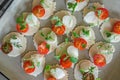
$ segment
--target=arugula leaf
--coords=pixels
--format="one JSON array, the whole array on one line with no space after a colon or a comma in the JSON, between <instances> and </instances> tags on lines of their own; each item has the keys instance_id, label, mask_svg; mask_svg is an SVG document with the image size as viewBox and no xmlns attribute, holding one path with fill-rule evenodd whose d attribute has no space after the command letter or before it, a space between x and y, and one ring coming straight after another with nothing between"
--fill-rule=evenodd
<instances>
[{"instance_id":1,"label":"arugula leaf","mask_svg":"<svg viewBox=\"0 0 120 80\"><path fill-rule=\"evenodd\" d=\"M45 67L45 71L50 71L51 67L50 65L46 65Z\"/></svg>"},{"instance_id":2,"label":"arugula leaf","mask_svg":"<svg viewBox=\"0 0 120 80\"><path fill-rule=\"evenodd\" d=\"M40 67L40 62L37 62L37 67Z\"/></svg>"},{"instance_id":3,"label":"arugula leaf","mask_svg":"<svg viewBox=\"0 0 120 80\"><path fill-rule=\"evenodd\" d=\"M89 30L85 30L83 27L82 31L84 35L89 36L90 31Z\"/></svg>"},{"instance_id":4,"label":"arugula leaf","mask_svg":"<svg viewBox=\"0 0 120 80\"><path fill-rule=\"evenodd\" d=\"M17 39L16 35L12 35L11 39L12 38L13 39Z\"/></svg>"},{"instance_id":5,"label":"arugula leaf","mask_svg":"<svg viewBox=\"0 0 120 80\"><path fill-rule=\"evenodd\" d=\"M70 61L74 63L77 63L78 61L78 59L73 57L70 57Z\"/></svg>"},{"instance_id":6,"label":"arugula leaf","mask_svg":"<svg viewBox=\"0 0 120 80\"><path fill-rule=\"evenodd\" d=\"M83 75L85 73L84 69L80 69L80 71Z\"/></svg>"},{"instance_id":7,"label":"arugula leaf","mask_svg":"<svg viewBox=\"0 0 120 80\"><path fill-rule=\"evenodd\" d=\"M74 37L78 38L80 36L75 32L72 33Z\"/></svg>"},{"instance_id":8,"label":"arugula leaf","mask_svg":"<svg viewBox=\"0 0 120 80\"><path fill-rule=\"evenodd\" d=\"M56 61L57 60L61 60L60 59L61 56L57 55L59 56L55 56Z\"/></svg>"}]
</instances>

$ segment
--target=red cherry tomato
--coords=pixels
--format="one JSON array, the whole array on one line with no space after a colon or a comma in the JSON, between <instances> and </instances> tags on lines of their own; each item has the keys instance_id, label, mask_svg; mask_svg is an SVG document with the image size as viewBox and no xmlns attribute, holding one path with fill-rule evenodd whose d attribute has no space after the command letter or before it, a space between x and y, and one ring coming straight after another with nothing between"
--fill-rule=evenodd
<instances>
[{"instance_id":1,"label":"red cherry tomato","mask_svg":"<svg viewBox=\"0 0 120 80\"><path fill-rule=\"evenodd\" d=\"M84 50L85 49L87 45L87 41L85 39L81 38L75 38L74 41L74 46L80 50Z\"/></svg>"},{"instance_id":2,"label":"red cherry tomato","mask_svg":"<svg viewBox=\"0 0 120 80\"><path fill-rule=\"evenodd\" d=\"M45 9L40 5L35 6L32 10L32 12L36 17L40 18L44 16L45 14Z\"/></svg>"},{"instance_id":3,"label":"red cherry tomato","mask_svg":"<svg viewBox=\"0 0 120 80\"><path fill-rule=\"evenodd\" d=\"M55 80L57 79L51 76L46 80Z\"/></svg>"},{"instance_id":4,"label":"red cherry tomato","mask_svg":"<svg viewBox=\"0 0 120 80\"><path fill-rule=\"evenodd\" d=\"M104 20L107 18L108 18L109 14L108 10L104 8L98 8L95 13L96 13L96 15L99 19Z\"/></svg>"},{"instance_id":5,"label":"red cherry tomato","mask_svg":"<svg viewBox=\"0 0 120 80\"><path fill-rule=\"evenodd\" d=\"M77 3L82 2L86 0L84 0L76 0L76 2L79 2Z\"/></svg>"},{"instance_id":6,"label":"red cherry tomato","mask_svg":"<svg viewBox=\"0 0 120 80\"><path fill-rule=\"evenodd\" d=\"M52 26L52 30L58 35L63 35L65 32L65 26L64 25L60 26L54 26L56 25Z\"/></svg>"},{"instance_id":7,"label":"red cherry tomato","mask_svg":"<svg viewBox=\"0 0 120 80\"><path fill-rule=\"evenodd\" d=\"M10 53L13 49L13 47L11 43L5 43L3 44L2 44L1 48L2 52L6 54Z\"/></svg>"},{"instance_id":8,"label":"red cherry tomato","mask_svg":"<svg viewBox=\"0 0 120 80\"><path fill-rule=\"evenodd\" d=\"M120 34L120 21L117 21L113 26L113 32L116 32L114 33Z\"/></svg>"},{"instance_id":9,"label":"red cherry tomato","mask_svg":"<svg viewBox=\"0 0 120 80\"><path fill-rule=\"evenodd\" d=\"M72 62L70 61L70 57L66 57L68 56L65 54L61 56L60 61L60 65L64 68L70 68L72 66Z\"/></svg>"},{"instance_id":10,"label":"red cherry tomato","mask_svg":"<svg viewBox=\"0 0 120 80\"><path fill-rule=\"evenodd\" d=\"M94 60L94 64L99 67L102 67L106 65L106 61L105 57L101 54L95 54L93 58Z\"/></svg>"},{"instance_id":11,"label":"red cherry tomato","mask_svg":"<svg viewBox=\"0 0 120 80\"><path fill-rule=\"evenodd\" d=\"M22 33L26 33L28 30L29 29L29 25L27 24L23 25L25 24L21 25L23 24L19 25L21 24L17 24L16 27L17 31Z\"/></svg>"},{"instance_id":12,"label":"red cherry tomato","mask_svg":"<svg viewBox=\"0 0 120 80\"><path fill-rule=\"evenodd\" d=\"M34 64L29 60L25 61L24 60L23 66L24 70L26 73L30 73L34 72L35 68Z\"/></svg>"},{"instance_id":13,"label":"red cherry tomato","mask_svg":"<svg viewBox=\"0 0 120 80\"><path fill-rule=\"evenodd\" d=\"M38 51L40 54L44 54L44 55L48 53L49 51L49 46L50 48L49 44L45 43L47 42L42 42L38 47Z\"/></svg>"}]
</instances>

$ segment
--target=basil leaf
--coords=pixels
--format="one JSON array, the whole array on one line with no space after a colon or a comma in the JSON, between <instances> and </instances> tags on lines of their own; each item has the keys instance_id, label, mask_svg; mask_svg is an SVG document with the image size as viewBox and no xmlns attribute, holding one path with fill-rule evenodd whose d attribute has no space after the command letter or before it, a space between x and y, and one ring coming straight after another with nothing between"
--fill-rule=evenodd
<instances>
[{"instance_id":1,"label":"basil leaf","mask_svg":"<svg viewBox=\"0 0 120 80\"><path fill-rule=\"evenodd\" d=\"M68 8L71 9L72 8L74 4L69 2L68 4Z\"/></svg>"},{"instance_id":2,"label":"basil leaf","mask_svg":"<svg viewBox=\"0 0 120 80\"><path fill-rule=\"evenodd\" d=\"M61 21L57 21L55 25L56 26L62 26L63 25Z\"/></svg>"},{"instance_id":3,"label":"basil leaf","mask_svg":"<svg viewBox=\"0 0 120 80\"><path fill-rule=\"evenodd\" d=\"M15 45L14 46L18 48L23 47L18 43L20 42L16 42L11 44Z\"/></svg>"},{"instance_id":4,"label":"basil leaf","mask_svg":"<svg viewBox=\"0 0 120 80\"><path fill-rule=\"evenodd\" d=\"M20 27L20 30L24 30L26 27L26 23L19 23Z\"/></svg>"},{"instance_id":5,"label":"basil leaf","mask_svg":"<svg viewBox=\"0 0 120 80\"><path fill-rule=\"evenodd\" d=\"M40 3L43 4L44 2L44 0L40 0Z\"/></svg>"},{"instance_id":6,"label":"basil leaf","mask_svg":"<svg viewBox=\"0 0 120 80\"><path fill-rule=\"evenodd\" d=\"M75 32L72 33L74 37L78 38L80 36Z\"/></svg>"},{"instance_id":7,"label":"basil leaf","mask_svg":"<svg viewBox=\"0 0 120 80\"><path fill-rule=\"evenodd\" d=\"M17 23L23 23L24 22L24 18L22 14L21 16L19 16L16 20Z\"/></svg>"},{"instance_id":8,"label":"basil leaf","mask_svg":"<svg viewBox=\"0 0 120 80\"><path fill-rule=\"evenodd\" d=\"M86 44L81 44L82 48L85 48L86 46Z\"/></svg>"},{"instance_id":9,"label":"basil leaf","mask_svg":"<svg viewBox=\"0 0 120 80\"><path fill-rule=\"evenodd\" d=\"M55 26L62 26L64 24L60 21L62 20L57 16L54 16L54 18L53 16L51 20L55 20L56 21Z\"/></svg>"},{"instance_id":10,"label":"basil leaf","mask_svg":"<svg viewBox=\"0 0 120 80\"><path fill-rule=\"evenodd\" d=\"M78 59L73 57L70 57L70 61L74 63L77 63L78 61Z\"/></svg>"},{"instance_id":11,"label":"basil leaf","mask_svg":"<svg viewBox=\"0 0 120 80\"><path fill-rule=\"evenodd\" d=\"M57 60L61 60L60 59L61 56L55 56L56 61Z\"/></svg>"},{"instance_id":12,"label":"basil leaf","mask_svg":"<svg viewBox=\"0 0 120 80\"><path fill-rule=\"evenodd\" d=\"M50 71L51 67L50 65L46 65L45 67L45 71Z\"/></svg>"}]
</instances>

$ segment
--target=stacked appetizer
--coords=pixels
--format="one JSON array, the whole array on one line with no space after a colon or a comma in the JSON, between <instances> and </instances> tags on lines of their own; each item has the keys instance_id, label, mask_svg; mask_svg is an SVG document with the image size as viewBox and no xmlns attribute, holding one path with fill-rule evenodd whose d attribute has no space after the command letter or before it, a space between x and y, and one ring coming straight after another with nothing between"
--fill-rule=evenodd
<instances>
[{"instance_id":1,"label":"stacked appetizer","mask_svg":"<svg viewBox=\"0 0 120 80\"><path fill-rule=\"evenodd\" d=\"M38 75L43 72L43 71L45 64L45 59L44 55L39 54L37 51L28 51L30 52L26 53L22 59L22 64L21 62L22 67L27 74L31 75L36 77Z\"/></svg>"},{"instance_id":2,"label":"stacked appetizer","mask_svg":"<svg viewBox=\"0 0 120 80\"><path fill-rule=\"evenodd\" d=\"M76 64L74 71L74 74L75 80L97 80L98 78L98 70L97 66L96 66L91 62L88 60L81 60L80 62Z\"/></svg>"},{"instance_id":3,"label":"stacked appetizer","mask_svg":"<svg viewBox=\"0 0 120 80\"><path fill-rule=\"evenodd\" d=\"M22 13L18 18L17 16L16 23L17 21L16 27L17 31L23 34L24 35L30 36L37 32L40 27L40 23L36 16L32 13L29 13L26 12Z\"/></svg>"},{"instance_id":4,"label":"stacked appetizer","mask_svg":"<svg viewBox=\"0 0 120 80\"><path fill-rule=\"evenodd\" d=\"M34 35L33 40L34 44L36 48L40 54L44 54L45 55L50 53L54 51L57 46L57 42L58 43L56 34L49 28L43 28L41 29Z\"/></svg>"},{"instance_id":5,"label":"stacked appetizer","mask_svg":"<svg viewBox=\"0 0 120 80\"><path fill-rule=\"evenodd\" d=\"M83 11L83 18L84 22L88 24L92 27L97 26L99 27L103 22L109 19L109 13L107 9L103 7L105 6L98 3L92 3L88 5Z\"/></svg>"},{"instance_id":6,"label":"stacked appetizer","mask_svg":"<svg viewBox=\"0 0 120 80\"><path fill-rule=\"evenodd\" d=\"M75 16L71 15L71 13L65 10L60 10L62 11L57 11L59 12L55 13L51 20L52 24L52 30L58 35L60 35L69 34L73 29L76 25L77 22Z\"/></svg>"},{"instance_id":7,"label":"stacked appetizer","mask_svg":"<svg viewBox=\"0 0 120 80\"><path fill-rule=\"evenodd\" d=\"M99 67L103 67L107 64L110 63L113 57L113 53L115 52L115 48L112 44L104 42L98 42L92 46L89 51L89 55L92 62L94 62L95 65Z\"/></svg>"},{"instance_id":8,"label":"stacked appetizer","mask_svg":"<svg viewBox=\"0 0 120 80\"><path fill-rule=\"evenodd\" d=\"M112 18L106 22L103 23L101 27L101 30L100 30L103 37L106 41L110 42L114 42L115 43L120 41L120 20L118 19Z\"/></svg>"},{"instance_id":9,"label":"stacked appetizer","mask_svg":"<svg viewBox=\"0 0 120 80\"><path fill-rule=\"evenodd\" d=\"M53 1L55 0L33 0L32 7L32 12L37 18L45 20L46 19L48 19L52 14L53 16L53 14L56 9L56 2Z\"/></svg>"},{"instance_id":10,"label":"stacked appetizer","mask_svg":"<svg viewBox=\"0 0 120 80\"><path fill-rule=\"evenodd\" d=\"M56 52L55 57L59 62L62 67L65 68L71 68L72 67L73 68L75 63L77 63L78 59L78 54L79 56L78 51L78 49L74 47L74 45L70 42L66 41L66 42L61 43L57 48L55 52Z\"/></svg>"},{"instance_id":11,"label":"stacked appetizer","mask_svg":"<svg viewBox=\"0 0 120 80\"><path fill-rule=\"evenodd\" d=\"M56 64L58 65L47 65L45 66L44 75L44 80L68 80L68 75L67 71L63 69L60 65Z\"/></svg>"},{"instance_id":12,"label":"stacked appetizer","mask_svg":"<svg viewBox=\"0 0 120 80\"><path fill-rule=\"evenodd\" d=\"M74 45L74 46L80 50L89 49L89 47L95 43L95 35L93 30L91 29L93 28L83 26L79 26L74 29L76 30L73 30L72 35L72 37L71 37L73 41Z\"/></svg>"},{"instance_id":13,"label":"stacked appetizer","mask_svg":"<svg viewBox=\"0 0 120 80\"><path fill-rule=\"evenodd\" d=\"M23 53L24 52L26 48L27 42L26 37L25 39L24 35L19 34L21 33L14 32L10 32L12 33L7 34L3 39L1 47L2 52L6 54L11 57L16 57Z\"/></svg>"}]
</instances>

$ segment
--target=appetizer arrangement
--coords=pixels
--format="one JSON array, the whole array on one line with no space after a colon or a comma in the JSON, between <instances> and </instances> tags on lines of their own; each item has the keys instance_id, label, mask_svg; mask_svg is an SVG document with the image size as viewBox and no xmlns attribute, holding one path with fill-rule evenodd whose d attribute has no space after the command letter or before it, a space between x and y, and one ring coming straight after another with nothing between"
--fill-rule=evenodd
<instances>
[{"instance_id":1,"label":"appetizer arrangement","mask_svg":"<svg viewBox=\"0 0 120 80\"><path fill-rule=\"evenodd\" d=\"M53 0L33 0L31 12L23 12L16 20L16 26L17 32L12 32L6 35L3 39L1 45L1 51L11 57L16 57L22 54L22 53L26 52L25 53L21 60L21 65L25 73L31 75L35 77L39 75L40 73L44 73L44 80L69 80L68 75L69 77L69 74L66 69L74 69L74 73L73 73L75 80L100 80L102 79L98 78L99 74L99 69L101 69L111 62L115 51L115 47L112 43L120 42L120 20L115 18L110 18L109 15L109 11L105 8L103 4L98 3L98 2L89 4L89 0L66 0L66 6L68 10L62 10L55 12L56 8L56 2ZM36 50L34 51L25 52L27 44L27 40L25 36L32 36L33 42ZM54 54L54 57L59 63L55 65L45 65L46 60L45 62L46 55L51 54L49 53ZM83 20L87 25L83 25L77 26L77 20L74 14L72 13L80 11L82 10ZM103 38L105 41L96 42L95 31L91 28L96 26L98 26ZM46 27L40 28L41 26L40 20L44 20L49 19L50 17L51 27ZM87 55L88 55L90 59L79 60L79 54L82 54L83 49L84 50L89 50ZM62 36L66 37L64 41L60 44L58 44L59 42L59 37L60 37Z\"/></svg>"}]
</instances>

